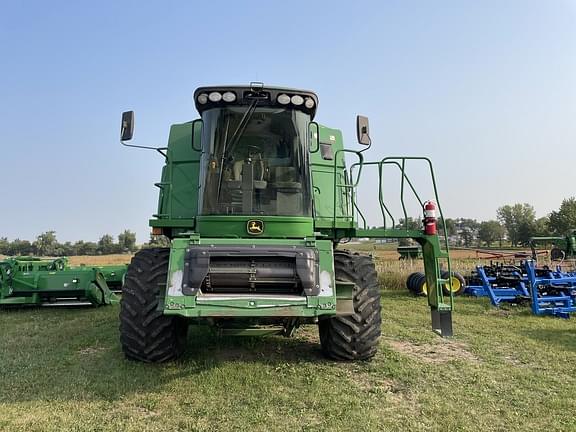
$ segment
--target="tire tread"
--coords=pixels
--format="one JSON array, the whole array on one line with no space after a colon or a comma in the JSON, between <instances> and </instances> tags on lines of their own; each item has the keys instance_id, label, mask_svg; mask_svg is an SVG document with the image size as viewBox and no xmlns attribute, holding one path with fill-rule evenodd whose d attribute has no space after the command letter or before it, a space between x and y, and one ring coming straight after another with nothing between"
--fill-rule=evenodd
<instances>
[{"instance_id":1,"label":"tire tread","mask_svg":"<svg viewBox=\"0 0 576 432\"><path fill-rule=\"evenodd\" d=\"M338 316L319 321L320 340L324 354L333 359L345 361L362 360L369 360L376 354L381 333L381 317L380 290L376 270L371 257L345 251L334 251L334 263L336 279L355 283L353 294L353 302L355 313L348 316Z\"/></svg>"},{"instance_id":2,"label":"tire tread","mask_svg":"<svg viewBox=\"0 0 576 432\"><path fill-rule=\"evenodd\" d=\"M170 252L168 248L154 248L140 250L133 258L128 268L122 291L120 314L120 339L123 352L128 359L150 363L158 363L173 360L181 356L185 348L187 328L186 323L177 317L166 316L158 309L163 289L167 281L168 265Z\"/></svg>"}]
</instances>

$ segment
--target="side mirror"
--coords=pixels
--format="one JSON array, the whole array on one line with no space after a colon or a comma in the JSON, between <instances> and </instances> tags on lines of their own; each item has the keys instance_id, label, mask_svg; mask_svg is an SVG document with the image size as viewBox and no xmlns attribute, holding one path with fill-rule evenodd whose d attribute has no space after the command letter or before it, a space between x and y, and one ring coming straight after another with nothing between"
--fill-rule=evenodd
<instances>
[{"instance_id":1,"label":"side mirror","mask_svg":"<svg viewBox=\"0 0 576 432\"><path fill-rule=\"evenodd\" d=\"M366 145L371 145L371 140L369 134L369 122L368 118L364 116L358 115L357 118L357 139L359 144Z\"/></svg>"},{"instance_id":2,"label":"side mirror","mask_svg":"<svg viewBox=\"0 0 576 432\"><path fill-rule=\"evenodd\" d=\"M121 132L121 141L127 141L131 140L133 136L134 124L134 111L127 111L122 113Z\"/></svg>"}]
</instances>

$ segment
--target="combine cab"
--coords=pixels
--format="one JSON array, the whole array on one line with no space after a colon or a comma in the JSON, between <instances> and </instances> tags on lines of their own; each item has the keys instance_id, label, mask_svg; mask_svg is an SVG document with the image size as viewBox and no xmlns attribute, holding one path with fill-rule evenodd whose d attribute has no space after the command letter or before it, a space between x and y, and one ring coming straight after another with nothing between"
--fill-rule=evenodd
<instances>
[{"instance_id":1,"label":"combine cab","mask_svg":"<svg viewBox=\"0 0 576 432\"><path fill-rule=\"evenodd\" d=\"M434 203L423 203L406 173L406 165L415 161L423 164L429 172L436 192L431 162L425 158L396 157L364 162L363 152L370 147L368 119L359 115L357 122L358 142L365 147L361 151L344 149L341 131L314 123L319 98L312 91L267 87L255 82L249 86L201 87L193 95L201 119L172 126L167 147L155 149L163 155L165 161L160 182L158 210L150 222L154 234L167 236L171 241L171 247L139 251L134 257L126 275L121 304L121 344L127 358L148 362L160 362L177 358L184 350L189 324L209 324L222 334L255 335L275 333L290 336L300 324L318 324L322 350L328 357L340 360L366 360L375 356L381 331L380 287L372 258L345 250L340 241L352 238L412 238L420 245L423 255L433 329L445 337L451 335L452 296L445 297L440 287L451 282L441 277L440 262L444 261L450 272L447 248L442 251L437 234ZM387 169L395 170L401 174L401 198L405 221L404 188L417 200L425 215L426 230L395 229L396 223L385 202L382 186L382 172ZM377 171L380 184L375 197L383 215L382 228L368 229L356 201L356 192L362 172L369 169ZM122 117L122 143L132 139L134 114L128 110ZM345 153L357 161L348 168L345 163Z\"/></svg>"}]
</instances>

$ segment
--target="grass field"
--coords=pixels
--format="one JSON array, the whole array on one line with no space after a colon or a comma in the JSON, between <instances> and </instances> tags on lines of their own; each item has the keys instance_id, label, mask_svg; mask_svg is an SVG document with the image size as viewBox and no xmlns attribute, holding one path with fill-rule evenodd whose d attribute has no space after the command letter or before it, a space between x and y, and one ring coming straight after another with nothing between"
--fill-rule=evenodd
<instances>
[{"instance_id":1,"label":"grass field","mask_svg":"<svg viewBox=\"0 0 576 432\"><path fill-rule=\"evenodd\" d=\"M146 365L125 361L118 342L118 305L99 308L71 309L20 309L0 312L0 431L161 431L276 430L325 431L440 430L461 431L496 430L517 431L532 430L565 431L576 430L576 321L533 317L526 308L493 309L486 299L458 298L454 318L455 338L441 339L430 332L430 318L424 298L413 298L401 290L383 292L383 316L381 350L373 362L341 363L325 360L320 353L316 327L302 327L294 338L214 338L208 329L193 328L189 337L189 350L179 362L163 365ZM399 275L409 270L397 261L378 260L380 269ZM402 277L390 275L382 278L389 288Z\"/></svg>"}]
</instances>

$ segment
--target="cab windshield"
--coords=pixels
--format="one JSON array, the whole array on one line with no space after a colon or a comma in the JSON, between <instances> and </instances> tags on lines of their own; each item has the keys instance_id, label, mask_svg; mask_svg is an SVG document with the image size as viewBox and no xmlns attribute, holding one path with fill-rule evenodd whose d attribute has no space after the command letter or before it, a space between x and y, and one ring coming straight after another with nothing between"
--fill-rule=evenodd
<instances>
[{"instance_id":1,"label":"cab windshield","mask_svg":"<svg viewBox=\"0 0 576 432\"><path fill-rule=\"evenodd\" d=\"M211 109L203 112L203 145L200 204L203 215L274 215L311 216L310 183L308 169L308 154L306 145L307 127L309 120L309 115L296 110L283 108L257 107L251 112L244 106Z\"/></svg>"}]
</instances>

